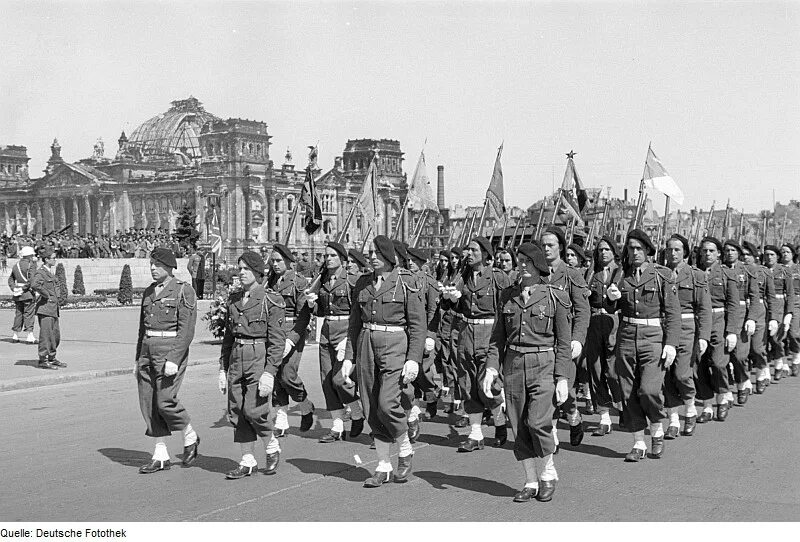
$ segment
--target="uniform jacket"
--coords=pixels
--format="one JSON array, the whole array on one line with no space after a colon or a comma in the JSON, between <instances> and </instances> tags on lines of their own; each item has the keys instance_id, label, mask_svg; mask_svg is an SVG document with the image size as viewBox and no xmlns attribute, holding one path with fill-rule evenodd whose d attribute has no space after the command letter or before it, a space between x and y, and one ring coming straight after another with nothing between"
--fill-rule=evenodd
<instances>
[{"instance_id":1,"label":"uniform jacket","mask_svg":"<svg viewBox=\"0 0 800 542\"><path fill-rule=\"evenodd\" d=\"M194 253L189 259L187 264L187 268L190 274L193 279L197 279L197 276L200 265L201 257L198 253Z\"/></svg>"},{"instance_id":2,"label":"uniform jacket","mask_svg":"<svg viewBox=\"0 0 800 542\"><path fill-rule=\"evenodd\" d=\"M743 320L748 320L759 321L764 317L765 311L764 305L761 301L757 274L750 268L740 261L736 261L732 267L726 266L735 273L739 295L740 304L745 310Z\"/></svg>"},{"instance_id":3,"label":"uniform jacket","mask_svg":"<svg viewBox=\"0 0 800 542\"><path fill-rule=\"evenodd\" d=\"M30 289L37 294L35 310L37 315L59 317L60 311L58 297L58 282L55 276L46 266L42 266L34 274L30 284Z\"/></svg>"},{"instance_id":4,"label":"uniform jacket","mask_svg":"<svg viewBox=\"0 0 800 542\"><path fill-rule=\"evenodd\" d=\"M793 309L793 314L800 316L798 313L800 313L800 262L787 267L790 272L791 272L793 289L793 298L794 302Z\"/></svg>"},{"instance_id":5,"label":"uniform jacket","mask_svg":"<svg viewBox=\"0 0 800 542\"><path fill-rule=\"evenodd\" d=\"M349 316L351 307L351 294L359 275L349 276L344 267L340 267L335 273L323 282L317 281L312 290L318 297L314 311L315 315L320 317L331 316ZM347 337L348 324L346 320L324 322L321 336L321 344L337 344Z\"/></svg>"},{"instance_id":6,"label":"uniform jacket","mask_svg":"<svg viewBox=\"0 0 800 542\"><path fill-rule=\"evenodd\" d=\"M684 261L680 263L672 273L676 284L678 299L682 314L693 313L696 326L696 339L710 340L712 324L712 304L706 276L704 272L690 265Z\"/></svg>"},{"instance_id":7,"label":"uniform jacket","mask_svg":"<svg viewBox=\"0 0 800 542\"><path fill-rule=\"evenodd\" d=\"M285 311L285 305L280 295L264 288L261 284L254 284L246 304L243 301L244 291L233 293L228 299L225 330L220 358L220 368L227 371L230 365L230 358L237 338L246 339L266 339L266 352L264 370L275 377L282 362L286 336L283 327Z\"/></svg>"},{"instance_id":8,"label":"uniform jacket","mask_svg":"<svg viewBox=\"0 0 800 542\"><path fill-rule=\"evenodd\" d=\"M135 359L139 359L146 330L163 331L177 331L177 336L170 341L172 345L165 360L180 365L188 356L188 350L194 336L197 311L197 304L196 295L191 285L173 277L166 279L164 288L156 295L156 282L152 283L144 290L140 314L139 329Z\"/></svg>"},{"instance_id":9,"label":"uniform jacket","mask_svg":"<svg viewBox=\"0 0 800 542\"><path fill-rule=\"evenodd\" d=\"M622 270L616 262L612 261L607 267L608 271L607 276L604 280L604 270L602 270L592 273L588 280L589 296L589 304L592 309L603 309L612 314L616 309L616 303L608 299L607 294L608 287L622 275Z\"/></svg>"},{"instance_id":10,"label":"uniform jacket","mask_svg":"<svg viewBox=\"0 0 800 542\"><path fill-rule=\"evenodd\" d=\"M617 286L621 293L621 298L616 302L622 317L646 319L661 319L664 336L663 344L678 347L681 328L680 306L677 294L677 289L670 270L666 267L651 263L644 263L641 267L641 276L639 280L635 277L633 267L629 268L617 282ZM619 325L626 325L624 321Z\"/></svg>"},{"instance_id":11,"label":"uniform jacket","mask_svg":"<svg viewBox=\"0 0 800 542\"><path fill-rule=\"evenodd\" d=\"M283 276L270 275L267 287L282 297L285 307L285 316L283 327L286 334L286 338L296 345L300 345L305 338L311 315L311 311L305 302L304 291L308 285L308 280L291 269L287 269Z\"/></svg>"},{"instance_id":12,"label":"uniform jacket","mask_svg":"<svg viewBox=\"0 0 800 542\"><path fill-rule=\"evenodd\" d=\"M767 268L768 272L772 275L775 287L775 292L777 299L776 304L781 316L775 319L779 320L789 313L793 313L794 297L794 292L792 276L790 270L781 264L776 264L773 269Z\"/></svg>"},{"instance_id":13,"label":"uniform jacket","mask_svg":"<svg viewBox=\"0 0 800 542\"><path fill-rule=\"evenodd\" d=\"M437 283L433 277L427 272L420 270L416 274L417 283L421 289L426 316L427 338L435 338L439 325L440 316L439 305L439 292Z\"/></svg>"},{"instance_id":14,"label":"uniform jacket","mask_svg":"<svg viewBox=\"0 0 800 542\"><path fill-rule=\"evenodd\" d=\"M733 334L738 335L742 328L744 321L744 307L739 302L738 280L733 270L715 262L712 266L705 270L712 302L712 308L725 308L725 335Z\"/></svg>"},{"instance_id":15,"label":"uniform jacket","mask_svg":"<svg viewBox=\"0 0 800 542\"><path fill-rule=\"evenodd\" d=\"M760 299L763 304L765 309L762 322L774 319L777 309L777 299L775 296L775 290L774 281L771 275L765 266L756 264L746 264L746 266L753 274L757 283L759 290Z\"/></svg>"},{"instance_id":16,"label":"uniform jacket","mask_svg":"<svg viewBox=\"0 0 800 542\"><path fill-rule=\"evenodd\" d=\"M590 316L590 308L589 301L590 291L585 281L581 270L569 267L563 260L557 259L551 266L551 272L549 277L543 277L543 282L559 289L567 291L572 305L572 339L585 345Z\"/></svg>"},{"instance_id":17,"label":"uniform jacket","mask_svg":"<svg viewBox=\"0 0 800 542\"><path fill-rule=\"evenodd\" d=\"M354 346L365 322L381 325L405 327L408 340L405 359L422 363L426 333L425 311L422 292L414 286L416 281L410 271L400 268L395 268L385 278L379 289L375 288L375 276L371 274L361 275L352 293L353 303L349 319L348 338L345 359L354 359Z\"/></svg>"},{"instance_id":18,"label":"uniform jacket","mask_svg":"<svg viewBox=\"0 0 800 542\"><path fill-rule=\"evenodd\" d=\"M484 319L495 318L500 304L501 291L511 285L509 277L501 270L488 266L482 266L474 276L471 268L467 267L464 272L457 276L453 286L463 294L455 304L454 311L466 317L472 319Z\"/></svg>"},{"instance_id":19,"label":"uniform jacket","mask_svg":"<svg viewBox=\"0 0 800 542\"><path fill-rule=\"evenodd\" d=\"M22 258L12 268L8 281L9 288L13 291L16 287L21 287L23 291L21 295L14 298L19 301L29 301L33 300L33 294L30 290L31 285L31 281L36 271L36 262L28 258Z\"/></svg>"},{"instance_id":20,"label":"uniform jacket","mask_svg":"<svg viewBox=\"0 0 800 542\"><path fill-rule=\"evenodd\" d=\"M494 325L487 355L487 367L502 373L501 367L508 348L523 352L534 352L543 347L555 349L554 379L568 378L571 368L571 346L570 302L567 292L540 284L531 285L529 300L525 302L522 295L523 285L516 284L502 292L499 316Z\"/></svg>"}]
</instances>

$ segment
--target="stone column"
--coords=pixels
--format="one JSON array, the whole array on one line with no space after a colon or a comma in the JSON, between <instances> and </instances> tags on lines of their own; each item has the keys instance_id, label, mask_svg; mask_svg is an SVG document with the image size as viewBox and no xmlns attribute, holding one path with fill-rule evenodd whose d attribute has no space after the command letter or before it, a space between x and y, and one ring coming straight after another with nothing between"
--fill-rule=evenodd
<instances>
[{"instance_id":1,"label":"stone column","mask_svg":"<svg viewBox=\"0 0 800 542\"><path fill-rule=\"evenodd\" d=\"M222 186L219 201L220 201L219 210L220 230L222 234L224 242L230 240L231 238L229 211L230 198L225 187Z\"/></svg>"},{"instance_id":2,"label":"stone column","mask_svg":"<svg viewBox=\"0 0 800 542\"><path fill-rule=\"evenodd\" d=\"M233 196L234 204L235 223L234 238L241 240L247 237L244 232L245 220L245 205L243 188L240 182L236 182L234 188L234 198Z\"/></svg>"},{"instance_id":3,"label":"stone column","mask_svg":"<svg viewBox=\"0 0 800 542\"><path fill-rule=\"evenodd\" d=\"M83 194L84 218L84 223L85 231L84 233L88 234L93 233L93 224L90 199L88 194Z\"/></svg>"},{"instance_id":4,"label":"stone column","mask_svg":"<svg viewBox=\"0 0 800 542\"><path fill-rule=\"evenodd\" d=\"M81 227L80 214L78 202L77 198L73 196L72 201L72 212L73 210L72 218L72 222L74 226L74 233L83 233L80 231Z\"/></svg>"},{"instance_id":5,"label":"stone column","mask_svg":"<svg viewBox=\"0 0 800 542\"><path fill-rule=\"evenodd\" d=\"M55 229L53 212L51 200L48 198L42 200L42 205L44 206L43 217L44 215L43 234L47 233Z\"/></svg>"},{"instance_id":6,"label":"stone column","mask_svg":"<svg viewBox=\"0 0 800 542\"><path fill-rule=\"evenodd\" d=\"M206 239L206 231L205 202L202 197L202 191L203 189L201 185L197 185L194 190L195 198L194 197L195 211L199 223L198 228L201 234L201 239Z\"/></svg>"},{"instance_id":7,"label":"stone column","mask_svg":"<svg viewBox=\"0 0 800 542\"><path fill-rule=\"evenodd\" d=\"M59 215L58 224L53 228L57 230L63 229L66 225L66 217L65 210L66 210L64 198L60 197L59 196L58 201Z\"/></svg>"},{"instance_id":8,"label":"stone column","mask_svg":"<svg viewBox=\"0 0 800 542\"><path fill-rule=\"evenodd\" d=\"M266 189L264 193L264 204L263 213L265 222L266 240L269 243L273 242L272 234L274 226L274 214L273 210L274 200L274 194L272 190Z\"/></svg>"},{"instance_id":9,"label":"stone column","mask_svg":"<svg viewBox=\"0 0 800 542\"><path fill-rule=\"evenodd\" d=\"M105 210L104 199L103 195L96 198L97 210L96 212L97 218L96 234L102 235L107 233L105 226Z\"/></svg>"},{"instance_id":10,"label":"stone column","mask_svg":"<svg viewBox=\"0 0 800 542\"><path fill-rule=\"evenodd\" d=\"M48 232L44 230L43 213L41 207L41 202L37 201L36 206L36 210L35 217L36 221L35 226L35 232L38 234L43 235Z\"/></svg>"},{"instance_id":11,"label":"stone column","mask_svg":"<svg viewBox=\"0 0 800 542\"><path fill-rule=\"evenodd\" d=\"M2 228L3 232L7 235L11 235L10 228L10 221L8 213L8 205L3 203L3 221Z\"/></svg>"},{"instance_id":12,"label":"stone column","mask_svg":"<svg viewBox=\"0 0 800 542\"><path fill-rule=\"evenodd\" d=\"M252 214L251 191L249 186L244 189L243 193L244 207L244 239L252 239Z\"/></svg>"},{"instance_id":13,"label":"stone column","mask_svg":"<svg viewBox=\"0 0 800 542\"><path fill-rule=\"evenodd\" d=\"M117 203L115 195L109 198L109 234L116 234L116 230L121 228L118 222Z\"/></svg>"}]
</instances>

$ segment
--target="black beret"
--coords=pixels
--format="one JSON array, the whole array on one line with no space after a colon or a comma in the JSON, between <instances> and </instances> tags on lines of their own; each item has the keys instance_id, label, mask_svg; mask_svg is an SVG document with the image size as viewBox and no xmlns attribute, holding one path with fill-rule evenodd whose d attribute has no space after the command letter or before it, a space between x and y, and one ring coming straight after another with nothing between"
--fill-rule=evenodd
<instances>
[{"instance_id":1,"label":"black beret","mask_svg":"<svg viewBox=\"0 0 800 542\"><path fill-rule=\"evenodd\" d=\"M442 257L450 258L451 254L450 250L446 249L444 249L439 252L439 256Z\"/></svg>"},{"instance_id":2,"label":"black beret","mask_svg":"<svg viewBox=\"0 0 800 542\"><path fill-rule=\"evenodd\" d=\"M723 247L726 246L731 246L735 248L739 253L741 255L743 255L743 251L741 246L735 240L729 239L724 242Z\"/></svg>"},{"instance_id":3,"label":"black beret","mask_svg":"<svg viewBox=\"0 0 800 542\"><path fill-rule=\"evenodd\" d=\"M383 235L378 235L372 240L376 251L384 257L389 262L393 264L396 260L396 255L393 242L387 237Z\"/></svg>"},{"instance_id":4,"label":"black beret","mask_svg":"<svg viewBox=\"0 0 800 542\"><path fill-rule=\"evenodd\" d=\"M679 234L675 233L676 234L671 235L667 242L671 240L675 240L679 241L682 245L684 252L684 258L687 258L690 254L689 243L687 238Z\"/></svg>"},{"instance_id":5,"label":"black beret","mask_svg":"<svg viewBox=\"0 0 800 542\"><path fill-rule=\"evenodd\" d=\"M549 267L541 247L538 244L527 242L520 245L517 250L518 254L524 255L533 262L534 267L543 275L549 275L550 273Z\"/></svg>"},{"instance_id":6,"label":"black beret","mask_svg":"<svg viewBox=\"0 0 800 542\"><path fill-rule=\"evenodd\" d=\"M362 267L366 267L367 263L365 256L360 252L353 249L349 249L348 254L358 265Z\"/></svg>"},{"instance_id":7,"label":"black beret","mask_svg":"<svg viewBox=\"0 0 800 542\"><path fill-rule=\"evenodd\" d=\"M463 250L459 247L453 247L450 251L451 254L461 258L463 254Z\"/></svg>"},{"instance_id":8,"label":"black beret","mask_svg":"<svg viewBox=\"0 0 800 542\"><path fill-rule=\"evenodd\" d=\"M177 261L175 255L171 250L164 248L159 247L152 250L150 258L164 265L173 269L177 269Z\"/></svg>"},{"instance_id":9,"label":"black beret","mask_svg":"<svg viewBox=\"0 0 800 542\"><path fill-rule=\"evenodd\" d=\"M408 259L408 255L405 244L398 240L392 240L392 241L396 256L397 256L401 265L405 265Z\"/></svg>"},{"instance_id":10,"label":"black beret","mask_svg":"<svg viewBox=\"0 0 800 542\"><path fill-rule=\"evenodd\" d=\"M331 248L336 251L340 258L343 262L347 260L347 251L342 244L332 241L327 242L327 247Z\"/></svg>"},{"instance_id":11,"label":"black beret","mask_svg":"<svg viewBox=\"0 0 800 542\"><path fill-rule=\"evenodd\" d=\"M406 250L409 257L413 258L416 262L420 265L424 264L428 259L426 254L423 250L418 248L408 247Z\"/></svg>"},{"instance_id":12,"label":"black beret","mask_svg":"<svg viewBox=\"0 0 800 542\"><path fill-rule=\"evenodd\" d=\"M796 251L796 247L793 245L789 243L782 243L781 248L785 247L789 248L792 253L793 256L796 256L797 252ZM800 293L796 292L795 295L800 295Z\"/></svg>"},{"instance_id":13,"label":"black beret","mask_svg":"<svg viewBox=\"0 0 800 542\"><path fill-rule=\"evenodd\" d=\"M559 228L553 227L555 226L551 226L546 229L542 235L547 234L551 234L556 236L558 240L560 246L563 250L566 246L566 240L564 235Z\"/></svg>"},{"instance_id":14,"label":"black beret","mask_svg":"<svg viewBox=\"0 0 800 542\"><path fill-rule=\"evenodd\" d=\"M478 236L471 240L478 244L482 251L486 253L490 257L494 257L494 251L489 240L486 237Z\"/></svg>"},{"instance_id":15,"label":"black beret","mask_svg":"<svg viewBox=\"0 0 800 542\"><path fill-rule=\"evenodd\" d=\"M759 254L759 250L758 249L752 242L748 241L742 241L742 245L743 249L748 251L754 258L758 258Z\"/></svg>"},{"instance_id":16,"label":"black beret","mask_svg":"<svg viewBox=\"0 0 800 542\"><path fill-rule=\"evenodd\" d=\"M256 274L263 276L265 271L265 265L263 260L260 255L252 251L245 251L236 262L243 262L252 271Z\"/></svg>"},{"instance_id":17,"label":"black beret","mask_svg":"<svg viewBox=\"0 0 800 542\"><path fill-rule=\"evenodd\" d=\"M274 251L279 253L287 262L294 262L295 259L288 247L282 244L277 243L273 245Z\"/></svg>"},{"instance_id":18,"label":"black beret","mask_svg":"<svg viewBox=\"0 0 800 542\"><path fill-rule=\"evenodd\" d=\"M582 248L578 245L574 243L571 243L567 248L568 250L572 250L578 257L580 260L583 264L586 260L585 254Z\"/></svg>"},{"instance_id":19,"label":"black beret","mask_svg":"<svg viewBox=\"0 0 800 542\"><path fill-rule=\"evenodd\" d=\"M765 245L764 248L764 252L768 251L773 251L776 255L780 256L780 250L777 246L773 245Z\"/></svg>"},{"instance_id":20,"label":"black beret","mask_svg":"<svg viewBox=\"0 0 800 542\"><path fill-rule=\"evenodd\" d=\"M615 241L611 237L607 235L603 235L597 243L594 250L596 254L597 253L600 242L606 242L609 246L611 250L615 257L619 256L618 252L618 248Z\"/></svg>"},{"instance_id":21,"label":"black beret","mask_svg":"<svg viewBox=\"0 0 800 542\"><path fill-rule=\"evenodd\" d=\"M654 246L651 240L647 234L640 229L632 229L628 234L626 238L626 246L629 239L635 239L639 241L647 248L649 257L650 256L654 255L656 251Z\"/></svg>"},{"instance_id":22,"label":"black beret","mask_svg":"<svg viewBox=\"0 0 800 542\"><path fill-rule=\"evenodd\" d=\"M702 248L702 245L708 242L714 244L717 248L719 252L722 252L723 248L722 244L717 238L710 236L706 236L701 240L700 245Z\"/></svg>"}]
</instances>

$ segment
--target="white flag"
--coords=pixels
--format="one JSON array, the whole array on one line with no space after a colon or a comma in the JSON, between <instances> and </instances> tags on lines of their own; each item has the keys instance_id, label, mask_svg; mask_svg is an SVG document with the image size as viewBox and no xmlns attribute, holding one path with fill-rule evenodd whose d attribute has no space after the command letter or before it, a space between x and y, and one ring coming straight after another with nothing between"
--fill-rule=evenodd
<instances>
[{"instance_id":1,"label":"white flag","mask_svg":"<svg viewBox=\"0 0 800 542\"><path fill-rule=\"evenodd\" d=\"M652 188L668 196L679 205L682 205L684 201L684 196L681 190L656 156L649 146L645 165L644 178L647 187Z\"/></svg>"}]
</instances>

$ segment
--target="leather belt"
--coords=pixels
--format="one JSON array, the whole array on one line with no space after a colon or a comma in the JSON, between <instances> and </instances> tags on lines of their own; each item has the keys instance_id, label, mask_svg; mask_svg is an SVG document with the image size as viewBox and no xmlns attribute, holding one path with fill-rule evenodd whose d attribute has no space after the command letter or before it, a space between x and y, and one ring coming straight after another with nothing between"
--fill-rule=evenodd
<instances>
[{"instance_id":1,"label":"leather belt","mask_svg":"<svg viewBox=\"0 0 800 542\"><path fill-rule=\"evenodd\" d=\"M147 337L177 337L177 331L158 331L154 330L146 329L145 333Z\"/></svg>"},{"instance_id":2,"label":"leather belt","mask_svg":"<svg viewBox=\"0 0 800 542\"><path fill-rule=\"evenodd\" d=\"M329 321L340 321L349 319L349 315L328 315L324 317L326 318L325 319Z\"/></svg>"},{"instance_id":3,"label":"leather belt","mask_svg":"<svg viewBox=\"0 0 800 542\"><path fill-rule=\"evenodd\" d=\"M661 319L657 318L635 318L623 316L622 319L624 322L637 325L650 326L661 327L662 325Z\"/></svg>"},{"instance_id":4,"label":"leather belt","mask_svg":"<svg viewBox=\"0 0 800 542\"><path fill-rule=\"evenodd\" d=\"M552 351L555 349L552 347L548 347L540 346L542 347L530 346L512 345L508 345L507 348L514 351L522 353L538 353Z\"/></svg>"},{"instance_id":5,"label":"leather belt","mask_svg":"<svg viewBox=\"0 0 800 542\"><path fill-rule=\"evenodd\" d=\"M594 315L600 314L605 315L611 314L613 313L609 313L606 309L602 308L591 308L591 314Z\"/></svg>"},{"instance_id":6,"label":"leather belt","mask_svg":"<svg viewBox=\"0 0 800 542\"><path fill-rule=\"evenodd\" d=\"M287 322L294 322L296 321L296 317L291 316L287 316L283 319Z\"/></svg>"},{"instance_id":7,"label":"leather belt","mask_svg":"<svg viewBox=\"0 0 800 542\"><path fill-rule=\"evenodd\" d=\"M382 325L378 324L368 323L363 323L363 328L368 329L372 331L381 331L393 333L396 332L404 332L406 327L400 326Z\"/></svg>"},{"instance_id":8,"label":"leather belt","mask_svg":"<svg viewBox=\"0 0 800 542\"><path fill-rule=\"evenodd\" d=\"M739 303L741 305L746 306L747 302L748 301L742 300L740 300Z\"/></svg>"},{"instance_id":9,"label":"leather belt","mask_svg":"<svg viewBox=\"0 0 800 542\"><path fill-rule=\"evenodd\" d=\"M785 298L785 294L775 294L775 298L778 299L783 299Z\"/></svg>"},{"instance_id":10,"label":"leather belt","mask_svg":"<svg viewBox=\"0 0 800 542\"><path fill-rule=\"evenodd\" d=\"M718 307L716 308L712 308L712 313L722 313L726 310L725 309L724 307Z\"/></svg>"},{"instance_id":11,"label":"leather belt","mask_svg":"<svg viewBox=\"0 0 800 542\"><path fill-rule=\"evenodd\" d=\"M242 345L252 345L265 343L268 341L264 338L257 338L253 339L249 338L240 338L238 337L234 339L236 343Z\"/></svg>"},{"instance_id":12,"label":"leather belt","mask_svg":"<svg viewBox=\"0 0 800 542\"><path fill-rule=\"evenodd\" d=\"M495 320L494 318L477 319L467 318L463 314L457 313L456 315L461 319L469 324L478 325L487 325L494 324Z\"/></svg>"},{"instance_id":13,"label":"leather belt","mask_svg":"<svg viewBox=\"0 0 800 542\"><path fill-rule=\"evenodd\" d=\"M695 314L691 312L689 313L682 313L681 315L681 319L693 319L695 315L693 315Z\"/></svg>"}]
</instances>

